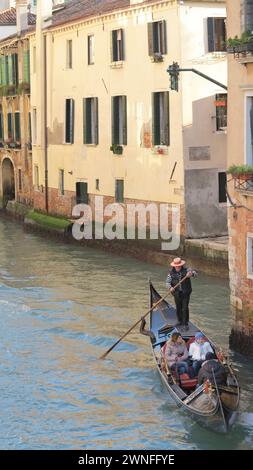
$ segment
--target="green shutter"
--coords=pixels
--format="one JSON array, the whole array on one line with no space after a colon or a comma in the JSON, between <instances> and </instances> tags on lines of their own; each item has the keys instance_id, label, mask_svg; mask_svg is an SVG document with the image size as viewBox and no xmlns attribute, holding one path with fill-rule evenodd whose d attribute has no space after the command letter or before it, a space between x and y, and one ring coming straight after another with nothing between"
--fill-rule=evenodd
<instances>
[{"instance_id":1,"label":"green shutter","mask_svg":"<svg viewBox=\"0 0 253 470\"><path fill-rule=\"evenodd\" d=\"M15 114L15 142L20 141L20 135L21 137L20 128L20 114L21 113L17 112Z\"/></svg>"},{"instance_id":2,"label":"green shutter","mask_svg":"<svg viewBox=\"0 0 253 470\"><path fill-rule=\"evenodd\" d=\"M8 55L7 58L8 68L9 84L12 85L14 84L14 80L13 67L12 55Z\"/></svg>"},{"instance_id":3,"label":"green shutter","mask_svg":"<svg viewBox=\"0 0 253 470\"><path fill-rule=\"evenodd\" d=\"M29 50L25 50L23 54L23 81L26 83L30 83L30 57Z\"/></svg>"},{"instance_id":4,"label":"green shutter","mask_svg":"<svg viewBox=\"0 0 253 470\"><path fill-rule=\"evenodd\" d=\"M87 143L87 139L86 126L87 125L86 120L86 100L87 99L83 98L83 143L85 144Z\"/></svg>"},{"instance_id":5,"label":"green shutter","mask_svg":"<svg viewBox=\"0 0 253 470\"><path fill-rule=\"evenodd\" d=\"M12 142L13 138L13 128L12 113L8 113L7 116L7 125L8 135L8 139L11 139Z\"/></svg>"},{"instance_id":6,"label":"green shutter","mask_svg":"<svg viewBox=\"0 0 253 470\"><path fill-rule=\"evenodd\" d=\"M123 129L123 145L127 145L127 98L126 96L122 96L122 111L123 117L122 115Z\"/></svg>"},{"instance_id":7,"label":"green shutter","mask_svg":"<svg viewBox=\"0 0 253 470\"><path fill-rule=\"evenodd\" d=\"M6 60L5 56L1 56L1 77L2 85L5 86L7 85L7 81L6 66Z\"/></svg>"},{"instance_id":8,"label":"green shutter","mask_svg":"<svg viewBox=\"0 0 253 470\"><path fill-rule=\"evenodd\" d=\"M164 125L164 144L168 146L170 145L170 117L169 98L169 92L164 92L164 120L165 118Z\"/></svg>"},{"instance_id":9,"label":"green shutter","mask_svg":"<svg viewBox=\"0 0 253 470\"><path fill-rule=\"evenodd\" d=\"M113 30L112 33L112 52L111 50L112 58L112 62L116 61L118 60L117 47L117 30Z\"/></svg>"},{"instance_id":10,"label":"green shutter","mask_svg":"<svg viewBox=\"0 0 253 470\"><path fill-rule=\"evenodd\" d=\"M0 141L3 141L3 115L4 114L0 113Z\"/></svg>"},{"instance_id":11,"label":"green shutter","mask_svg":"<svg viewBox=\"0 0 253 470\"><path fill-rule=\"evenodd\" d=\"M115 185L115 198L116 202L124 202L124 180L116 180Z\"/></svg>"},{"instance_id":12,"label":"green shutter","mask_svg":"<svg viewBox=\"0 0 253 470\"><path fill-rule=\"evenodd\" d=\"M115 101L116 97L112 97L111 100L111 117L112 133L112 145L115 144L116 144L115 131L115 115L114 117L115 111Z\"/></svg>"},{"instance_id":13,"label":"green shutter","mask_svg":"<svg viewBox=\"0 0 253 470\"><path fill-rule=\"evenodd\" d=\"M152 96L152 123L153 145L160 145L160 94L159 92L155 92Z\"/></svg>"},{"instance_id":14,"label":"green shutter","mask_svg":"<svg viewBox=\"0 0 253 470\"><path fill-rule=\"evenodd\" d=\"M18 54L12 54L13 71L13 81L14 85L18 85L19 80L18 79Z\"/></svg>"},{"instance_id":15,"label":"green shutter","mask_svg":"<svg viewBox=\"0 0 253 470\"><path fill-rule=\"evenodd\" d=\"M99 141L99 137L98 116L98 98L94 98L94 112L95 116L94 120L95 132L95 140L94 144L98 145Z\"/></svg>"},{"instance_id":16,"label":"green shutter","mask_svg":"<svg viewBox=\"0 0 253 470\"><path fill-rule=\"evenodd\" d=\"M215 50L215 18L212 17L208 17L207 20L208 41L208 52L214 52Z\"/></svg>"}]
</instances>

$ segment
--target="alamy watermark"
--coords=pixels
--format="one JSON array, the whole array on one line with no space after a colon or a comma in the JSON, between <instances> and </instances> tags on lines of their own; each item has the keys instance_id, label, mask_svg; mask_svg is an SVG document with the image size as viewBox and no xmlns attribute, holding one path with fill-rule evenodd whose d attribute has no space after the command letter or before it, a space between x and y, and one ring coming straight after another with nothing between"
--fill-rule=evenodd
<instances>
[{"instance_id":1,"label":"alamy watermark","mask_svg":"<svg viewBox=\"0 0 253 470\"><path fill-rule=\"evenodd\" d=\"M104 196L95 196L93 210L88 204L79 204L73 207L72 216L76 219L73 224L72 231L73 236L76 240L89 239L93 239L100 240L104 239L111 240L117 239L121 240L126 239L130 240L139 239L161 240L161 250L175 250L179 248L180 242L180 209L179 205L162 203L150 203L146 205L142 203L135 204L131 203L115 203L104 205Z\"/></svg>"}]
</instances>

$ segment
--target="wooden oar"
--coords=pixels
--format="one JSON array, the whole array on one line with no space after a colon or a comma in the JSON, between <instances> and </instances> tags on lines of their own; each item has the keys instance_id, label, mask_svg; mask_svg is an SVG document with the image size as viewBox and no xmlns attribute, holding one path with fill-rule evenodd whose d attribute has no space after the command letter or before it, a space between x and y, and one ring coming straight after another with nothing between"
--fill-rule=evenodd
<instances>
[{"instance_id":1,"label":"wooden oar","mask_svg":"<svg viewBox=\"0 0 253 470\"><path fill-rule=\"evenodd\" d=\"M143 318L144 318L166 298L169 294L169 291L168 293L152 306L133 326L123 335L117 340L117 342L112 345L103 355L98 358L100 359L105 359L105 358L121 341L123 339L141 322ZM190 277L186 275L179 283L174 286L174 291L186 278Z\"/></svg>"},{"instance_id":2,"label":"wooden oar","mask_svg":"<svg viewBox=\"0 0 253 470\"><path fill-rule=\"evenodd\" d=\"M216 380L214 372L214 370L212 367L212 373L216 390L216 391L218 398L220 408L225 430L226 433L228 429L228 426L225 417L223 407L221 400L220 394Z\"/></svg>"}]
</instances>

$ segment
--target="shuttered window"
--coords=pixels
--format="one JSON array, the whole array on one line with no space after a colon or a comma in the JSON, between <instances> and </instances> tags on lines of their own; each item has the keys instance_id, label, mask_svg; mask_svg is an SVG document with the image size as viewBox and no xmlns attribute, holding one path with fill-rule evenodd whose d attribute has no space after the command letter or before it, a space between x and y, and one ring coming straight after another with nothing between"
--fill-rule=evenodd
<instances>
[{"instance_id":1,"label":"shuttered window","mask_svg":"<svg viewBox=\"0 0 253 470\"><path fill-rule=\"evenodd\" d=\"M34 185L36 190L40 189L39 188L39 169L38 165L35 165L34 168Z\"/></svg>"},{"instance_id":2,"label":"shuttered window","mask_svg":"<svg viewBox=\"0 0 253 470\"><path fill-rule=\"evenodd\" d=\"M18 142L19 142L21 138L20 123L20 114L19 112L15 112L15 141Z\"/></svg>"},{"instance_id":3,"label":"shuttered window","mask_svg":"<svg viewBox=\"0 0 253 470\"><path fill-rule=\"evenodd\" d=\"M113 30L112 33L112 60L113 62L117 61L121 61L125 60L125 56L124 31L123 29L119 29L117 30Z\"/></svg>"},{"instance_id":4,"label":"shuttered window","mask_svg":"<svg viewBox=\"0 0 253 470\"><path fill-rule=\"evenodd\" d=\"M224 172L219 172L218 175L218 179L219 197L219 203L223 203L227 202L227 198L226 189L227 180L226 173Z\"/></svg>"},{"instance_id":5,"label":"shuttered window","mask_svg":"<svg viewBox=\"0 0 253 470\"><path fill-rule=\"evenodd\" d=\"M88 204L89 200L88 195L88 183L86 182L77 182L76 185L76 203L79 204Z\"/></svg>"},{"instance_id":6,"label":"shuttered window","mask_svg":"<svg viewBox=\"0 0 253 470\"><path fill-rule=\"evenodd\" d=\"M8 85L8 56L1 56L1 64L0 62L1 68L1 85L4 86Z\"/></svg>"},{"instance_id":7,"label":"shuttered window","mask_svg":"<svg viewBox=\"0 0 253 470\"><path fill-rule=\"evenodd\" d=\"M61 169L59 171L59 191L60 195L64 195L64 171L65 170Z\"/></svg>"},{"instance_id":8,"label":"shuttered window","mask_svg":"<svg viewBox=\"0 0 253 470\"><path fill-rule=\"evenodd\" d=\"M67 69L72 69L72 40L67 40L67 57L66 61Z\"/></svg>"},{"instance_id":9,"label":"shuttered window","mask_svg":"<svg viewBox=\"0 0 253 470\"><path fill-rule=\"evenodd\" d=\"M28 148L31 149L32 143L32 133L31 116L31 112L29 112L28 115Z\"/></svg>"},{"instance_id":10,"label":"shuttered window","mask_svg":"<svg viewBox=\"0 0 253 470\"><path fill-rule=\"evenodd\" d=\"M127 145L127 96L113 96L112 99L112 144Z\"/></svg>"},{"instance_id":11,"label":"shuttered window","mask_svg":"<svg viewBox=\"0 0 253 470\"><path fill-rule=\"evenodd\" d=\"M162 21L152 22L153 23L148 23L148 39L149 55L151 56L158 53L159 54L166 54L167 52L167 43L166 26L166 22L167 21L163 20Z\"/></svg>"},{"instance_id":12,"label":"shuttered window","mask_svg":"<svg viewBox=\"0 0 253 470\"><path fill-rule=\"evenodd\" d=\"M30 57L29 50L27 50L23 52L23 81L26 83L30 83Z\"/></svg>"},{"instance_id":13,"label":"shuttered window","mask_svg":"<svg viewBox=\"0 0 253 470\"><path fill-rule=\"evenodd\" d=\"M20 169L18 169L18 187L19 191L22 191L22 170Z\"/></svg>"},{"instance_id":14,"label":"shuttered window","mask_svg":"<svg viewBox=\"0 0 253 470\"><path fill-rule=\"evenodd\" d=\"M73 144L74 142L74 100L72 99L66 99L65 110L65 143Z\"/></svg>"},{"instance_id":15,"label":"shuttered window","mask_svg":"<svg viewBox=\"0 0 253 470\"><path fill-rule=\"evenodd\" d=\"M88 53L88 65L90 65L94 64L94 35L89 35L87 39Z\"/></svg>"},{"instance_id":16,"label":"shuttered window","mask_svg":"<svg viewBox=\"0 0 253 470\"><path fill-rule=\"evenodd\" d=\"M116 179L115 184L115 202L123 203L124 201L124 180L120 179Z\"/></svg>"},{"instance_id":17,"label":"shuttered window","mask_svg":"<svg viewBox=\"0 0 253 470\"><path fill-rule=\"evenodd\" d=\"M207 20L208 45L208 52L212 52L225 51L226 49L226 37L225 18L220 18L208 17Z\"/></svg>"},{"instance_id":18,"label":"shuttered window","mask_svg":"<svg viewBox=\"0 0 253 470\"><path fill-rule=\"evenodd\" d=\"M13 116L11 112L10 112L8 113L7 114L7 130L8 140L13 141Z\"/></svg>"},{"instance_id":19,"label":"shuttered window","mask_svg":"<svg viewBox=\"0 0 253 470\"><path fill-rule=\"evenodd\" d=\"M1 143L4 139L3 128L3 115L1 111L0 116L0 141Z\"/></svg>"},{"instance_id":20,"label":"shuttered window","mask_svg":"<svg viewBox=\"0 0 253 470\"><path fill-rule=\"evenodd\" d=\"M170 146L170 134L169 111L169 92L154 92L152 99L152 116L153 138L153 145L165 145Z\"/></svg>"},{"instance_id":21,"label":"shuttered window","mask_svg":"<svg viewBox=\"0 0 253 470\"><path fill-rule=\"evenodd\" d=\"M93 144L98 145L98 98L92 97L94 98L84 98L83 101L83 140L84 144Z\"/></svg>"},{"instance_id":22,"label":"shuttered window","mask_svg":"<svg viewBox=\"0 0 253 470\"><path fill-rule=\"evenodd\" d=\"M242 33L248 31L253 31L253 0L241 0L241 31Z\"/></svg>"}]
</instances>

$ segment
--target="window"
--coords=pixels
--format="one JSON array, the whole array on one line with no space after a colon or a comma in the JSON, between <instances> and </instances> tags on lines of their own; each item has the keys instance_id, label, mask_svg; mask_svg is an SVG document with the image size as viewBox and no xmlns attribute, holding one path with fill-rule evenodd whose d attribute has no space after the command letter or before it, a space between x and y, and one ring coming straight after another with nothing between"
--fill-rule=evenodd
<instances>
[{"instance_id":1,"label":"window","mask_svg":"<svg viewBox=\"0 0 253 470\"><path fill-rule=\"evenodd\" d=\"M59 171L59 191L60 195L64 195L64 171L65 170L61 169Z\"/></svg>"},{"instance_id":2,"label":"window","mask_svg":"<svg viewBox=\"0 0 253 470\"><path fill-rule=\"evenodd\" d=\"M19 112L15 112L15 142L20 142L21 138L20 123L20 114Z\"/></svg>"},{"instance_id":3,"label":"window","mask_svg":"<svg viewBox=\"0 0 253 470\"><path fill-rule=\"evenodd\" d=\"M7 115L7 132L8 140L12 142L13 140L14 135L13 134L13 116L11 112L8 112Z\"/></svg>"},{"instance_id":4,"label":"window","mask_svg":"<svg viewBox=\"0 0 253 470\"><path fill-rule=\"evenodd\" d=\"M30 83L30 57L29 50L25 50L23 54L23 79L25 83Z\"/></svg>"},{"instance_id":5,"label":"window","mask_svg":"<svg viewBox=\"0 0 253 470\"><path fill-rule=\"evenodd\" d=\"M208 52L225 51L226 51L226 37L225 18L218 18L209 17L207 20L208 43Z\"/></svg>"},{"instance_id":6,"label":"window","mask_svg":"<svg viewBox=\"0 0 253 470\"><path fill-rule=\"evenodd\" d=\"M100 183L99 179L96 179L96 190L99 191L100 189Z\"/></svg>"},{"instance_id":7,"label":"window","mask_svg":"<svg viewBox=\"0 0 253 470\"><path fill-rule=\"evenodd\" d=\"M153 95L153 117L152 121L153 125L153 145L165 145L170 146L170 140L169 117L169 92L154 92Z\"/></svg>"},{"instance_id":8,"label":"window","mask_svg":"<svg viewBox=\"0 0 253 470\"><path fill-rule=\"evenodd\" d=\"M3 121L3 114L1 109L0 114L0 142L3 142L4 138L4 134Z\"/></svg>"},{"instance_id":9,"label":"window","mask_svg":"<svg viewBox=\"0 0 253 470\"><path fill-rule=\"evenodd\" d=\"M18 169L18 185L19 191L22 191L22 170L20 169Z\"/></svg>"},{"instance_id":10,"label":"window","mask_svg":"<svg viewBox=\"0 0 253 470\"><path fill-rule=\"evenodd\" d=\"M216 129L217 131L221 131L227 128L227 94L223 93L225 94L216 94L216 99L215 103L216 107Z\"/></svg>"},{"instance_id":11,"label":"window","mask_svg":"<svg viewBox=\"0 0 253 470\"><path fill-rule=\"evenodd\" d=\"M124 201L124 180L120 179L116 179L115 184L115 202L123 203Z\"/></svg>"},{"instance_id":12,"label":"window","mask_svg":"<svg viewBox=\"0 0 253 470\"><path fill-rule=\"evenodd\" d=\"M32 134L31 117L31 112L29 112L28 115L28 148L31 149L32 143Z\"/></svg>"},{"instance_id":13,"label":"window","mask_svg":"<svg viewBox=\"0 0 253 470\"><path fill-rule=\"evenodd\" d=\"M113 30L112 33L112 62L121 61L125 60L124 41L124 33L123 29L119 29L117 30Z\"/></svg>"},{"instance_id":14,"label":"window","mask_svg":"<svg viewBox=\"0 0 253 470\"><path fill-rule=\"evenodd\" d=\"M72 69L72 40L67 40L67 59L66 63L67 69Z\"/></svg>"},{"instance_id":15,"label":"window","mask_svg":"<svg viewBox=\"0 0 253 470\"><path fill-rule=\"evenodd\" d=\"M253 8L252 10L253 5L252 0L241 0L241 32L252 31L253 29Z\"/></svg>"},{"instance_id":16,"label":"window","mask_svg":"<svg viewBox=\"0 0 253 470\"><path fill-rule=\"evenodd\" d=\"M37 109L35 108L34 107L32 111L33 115L33 131L32 140L34 144L37 144Z\"/></svg>"},{"instance_id":17,"label":"window","mask_svg":"<svg viewBox=\"0 0 253 470\"><path fill-rule=\"evenodd\" d=\"M76 185L76 204L82 204L80 203L87 204L88 204L89 200L88 195L88 183L86 182L77 182Z\"/></svg>"},{"instance_id":18,"label":"window","mask_svg":"<svg viewBox=\"0 0 253 470\"><path fill-rule=\"evenodd\" d=\"M83 140L84 144L98 144L98 98L84 98L83 101Z\"/></svg>"},{"instance_id":19,"label":"window","mask_svg":"<svg viewBox=\"0 0 253 470\"><path fill-rule=\"evenodd\" d=\"M18 58L17 54L12 54L7 57L8 65L8 84L11 85L17 85L18 83Z\"/></svg>"},{"instance_id":20,"label":"window","mask_svg":"<svg viewBox=\"0 0 253 470\"><path fill-rule=\"evenodd\" d=\"M33 73L36 73L36 46L33 46Z\"/></svg>"},{"instance_id":21,"label":"window","mask_svg":"<svg viewBox=\"0 0 253 470\"><path fill-rule=\"evenodd\" d=\"M94 35L89 35L88 38L88 65L90 65L94 64Z\"/></svg>"},{"instance_id":22,"label":"window","mask_svg":"<svg viewBox=\"0 0 253 470\"><path fill-rule=\"evenodd\" d=\"M218 175L218 181L219 199L219 203L225 203L227 202L227 198L226 189L227 181L226 172L219 172Z\"/></svg>"},{"instance_id":23,"label":"window","mask_svg":"<svg viewBox=\"0 0 253 470\"><path fill-rule=\"evenodd\" d=\"M112 99L112 144L127 145L127 96L113 96Z\"/></svg>"},{"instance_id":24,"label":"window","mask_svg":"<svg viewBox=\"0 0 253 470\"><path fill-rule=\"evenodd\" d=\"M148 23L148 39L149 55L152 56L155 54L166 54L167 52L166 26L166 21L162 20L163 21L151 22L153 23Z\"/></svg>"},{"instance_id":25,"label":"window","mask_svg":"<svg viewBox=\"0 0 253 470\"><path fill-rule=\"evenodd\" d=\"M40 189L39 188L39 169L38 165L35 165L34 168L34 185L36 190Z\"/></svg>"},{"instance_id":26,"label":"window","mask_svg":"<svg viewBox=\"0 0 253 470\"><path fill-rule=\"evenodd\" d=\"M74 142L74 100L72 99L66 99L65 108L65 143L73 144Z\"/></svg>"},{"instance_id":27,"label":"window","mask_svg":"<svg viewBox=\"0 0 253 470\"><path fill-rule=\"evenodd\" d=\"M253 165L253 96L246 96L246 124L245 122L246 128L246 164Z\"/></svg>"},{"instance_id":28,"label":"window","mask_svg":"<svg viewBox=\"0 0 253 470\"><path fill-rule=\"evenodd\" d=\"M253 278L253 234L248 234L247 241L247 271L248 277Z\"/></svg>"},{"instance_id":29,"label":"window","mask_svg":"<svg viewBox=\"0 0 253 470\"><path fill-rule=\"evenodd\" d=\"M3 54L0 58L0 67L1 71L0 76L0 84L3 86L5 86L9 84L8 71L8 56L3 56Z\"/></svg>"}]
</instances>

